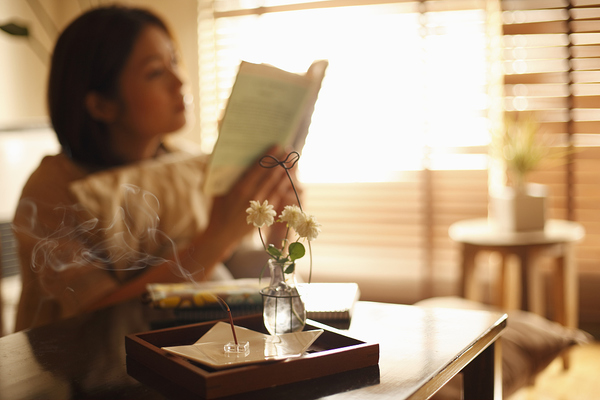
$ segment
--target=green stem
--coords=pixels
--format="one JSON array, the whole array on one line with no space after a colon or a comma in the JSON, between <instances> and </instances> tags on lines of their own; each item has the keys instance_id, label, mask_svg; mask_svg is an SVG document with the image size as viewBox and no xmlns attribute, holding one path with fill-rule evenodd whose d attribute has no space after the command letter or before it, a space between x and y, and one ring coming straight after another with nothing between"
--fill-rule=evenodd
<instances>
[{"instance_id":1,"label":"green stem","mask_svg":"<svg viewBox=\"0 0 600 400\"><path fill-rule=\"evenodd\" d=\"M303 322L303 320L302 319L293 306L292 307L292 311L294 316L296 317L298 321Z\"/></svg>"},{"instance_id":2,"label":"green stem","mask_svg":"<svg viewBox=\"0 0 600 400\"><path fill-rule=\"evenodd\" d=\"M308 283L311 283L312 275L312 250L310 241L307 240L309 251L310 263L309 272L309 276Z\"/></svg>"},{"instance_id":3,"label":"green stem","mask_svg":"<svg viewBox=\"0 0 600 400\"><path fill-rule=\"evenodd\" d=\"M279 267L280 265L282 275L285 282L286 280L287 282L285 271L285 263L278 263Z\"/></svg>"},{"instance_id":4,"label":"green stem","mask_svg":"<svg viewBox=\"0 0 600 400\"><path fill-rule=\"evenodd\" d=\"M292 300L292 314L296 317L299 322L303 322L303 320L299 314L298 313L294 306L293 307L294 302ZM285 263L281 263L280 266L282 270L282 274L284 281L288 282L287 281L287 280L285 272ZM291 274L286 274L289 275L293 275Z\"/></svg>"},{"instance_id":5,"label":"green stem","mask_svg":"<svg viewBox=\"0 0 600 400\"><path fill-rule=\"evenodd\" d=\"M258 229L259 236L262 244L265 251L267 251L267 247L264 240L262 234L260 226Z\"/></svg>"},{"instance_id":6,"label":"green stem","mask_svg":"<svg viewBox=\"0 0 600 400\"><path fill-rule=\"evenodd\" d=\"M290 228L288 224L286 222L286 232L284 238L282 240L282 255L286 244L289 233Z\"/></svg>"}]
</instances>

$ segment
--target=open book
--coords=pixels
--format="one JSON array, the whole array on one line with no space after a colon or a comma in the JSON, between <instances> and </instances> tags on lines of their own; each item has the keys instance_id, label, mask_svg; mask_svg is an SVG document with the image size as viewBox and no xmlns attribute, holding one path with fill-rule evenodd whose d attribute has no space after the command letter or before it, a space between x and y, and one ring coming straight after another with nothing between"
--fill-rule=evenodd
<instances>
[{"instance_id":1,"label":"open book","mask_svg":"<svg viewBox=\"0 0 600 400\"><path fill-rule=\"evenodd\" d=\"M305 142L315 105L328 62L324 59L314 62L305 74L296 74L265 64L241 63L220 125L219 136L212 153L204 189L208 195L221 195L227 192L248 167L273 145L291 146L295 150L300 152Z\"/></svg>"}]
</instances>

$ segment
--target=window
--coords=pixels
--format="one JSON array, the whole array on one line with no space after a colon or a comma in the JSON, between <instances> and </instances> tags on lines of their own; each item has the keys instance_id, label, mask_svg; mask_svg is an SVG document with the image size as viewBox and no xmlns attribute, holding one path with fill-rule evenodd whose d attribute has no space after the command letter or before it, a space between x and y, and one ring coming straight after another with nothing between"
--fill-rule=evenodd
<instances>
[{"instance_id":1,"label":"window","mask_svg":"<svg viewBox=\"0 0 600 400\"><path fill-rule=\"evenodd\" d=\"M392 1L385 0L292 2L288 1L236 1L216 0L200 2L200 96L202 143L209 152L216 141L218 116L228 97L240 60L269 63L293 71L305 71L313 60L324 58L330 61L300 165L306 196L305 206L324 224L324 232L313 245L315 260L314 276L322 280L352 280L377 281L384 275L389 289L397 296L399 283L431 281L432 276L449 278L456 264L447 235L448 224L462 218L485 215L487 211L487 147L491 123L497 113L494 93L501 89L501 76L490 44L499 43L499 8L496 0ZM420 286L413 284L405 298L419 296Z\"/></svg>"},{"instance_id":2,"label":"window","mask_svg":"<svg viewBox=\"0 0 600 400\"><path fill-rule=\"evenodd\" d=\"M556 138L556 142L573 149L565 163L549 166L534 174L530 180L549 185L550 189L550 217L575 220L583 224L586 230L586 237L577 249L578 267L581 273L597 272L600 255L600 195L598 188L600 175L600 0L564 0L524 1L506 0L502 2L503 9L505 92L505 108L511 110L534 110L541 120L542 130Z\"/></svg>"}]
</instances>

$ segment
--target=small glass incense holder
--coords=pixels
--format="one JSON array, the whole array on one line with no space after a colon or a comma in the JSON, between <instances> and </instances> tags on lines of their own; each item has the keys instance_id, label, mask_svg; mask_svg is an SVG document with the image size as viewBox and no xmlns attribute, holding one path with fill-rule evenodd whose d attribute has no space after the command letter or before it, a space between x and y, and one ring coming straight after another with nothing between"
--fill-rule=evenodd
<instances>
[{"instance_id":1,"label":"small glass incense holder","mask_svg":"<svg viewBox=\"0 0 600 400\"><path fill-rule=\"evenodd\" d=\"M248 355L250 351L250 346L249 342L242 342L238 343L234 342L229 342L224 346L224 350L225 354L230 355L237 355L235 356L244 355Z\"/></svg>"},{"instance_id":2,"label":"small glass incense holder","mask_svg":"<svg viewBox=\"0 0 600 400\"><path fill-rule=\"evenodd\" d=\"M226 308L228 315L234 341L228 342L224 347L224 351L226 355L239 357L240 356L245 356L249 355L250 351L249 346L249 342L239 342L235 331L235 327L231 311L228 305L224 300L217 296L218 299L223 302Z\"/></svg>"}]
</instances>

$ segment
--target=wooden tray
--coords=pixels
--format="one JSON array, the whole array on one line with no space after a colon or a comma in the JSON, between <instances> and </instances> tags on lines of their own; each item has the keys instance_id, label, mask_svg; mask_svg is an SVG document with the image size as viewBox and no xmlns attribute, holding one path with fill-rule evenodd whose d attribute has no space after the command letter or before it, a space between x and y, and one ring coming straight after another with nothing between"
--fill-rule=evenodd
<instances>
[{"instance_id":1,"label":"wooden tray","mask_svg":"<svg viewBox=\"0 0 600 400\"><path fill-rule=\"evenodd\" d=\"M173 388L179 388L178 392L186 393L186 398L194 397L212 399L311 380L331 375L342 377L345 372L362 369L370 372L369 384L378 383L379 345L367 343L344 335L331 327L309 320L305 329L323 329L324 331L310 348L307 354L301 357L269 363L243 366L226 370L217 371L164 351L161 347L193 344L217 322L215 321L158 330L129 335L125 338L128 373L143 383L150 385L170 396L174 395ZM266 333L261 315L236 318L235 324L261 332Z\"/></svg>"}]
</instances>

